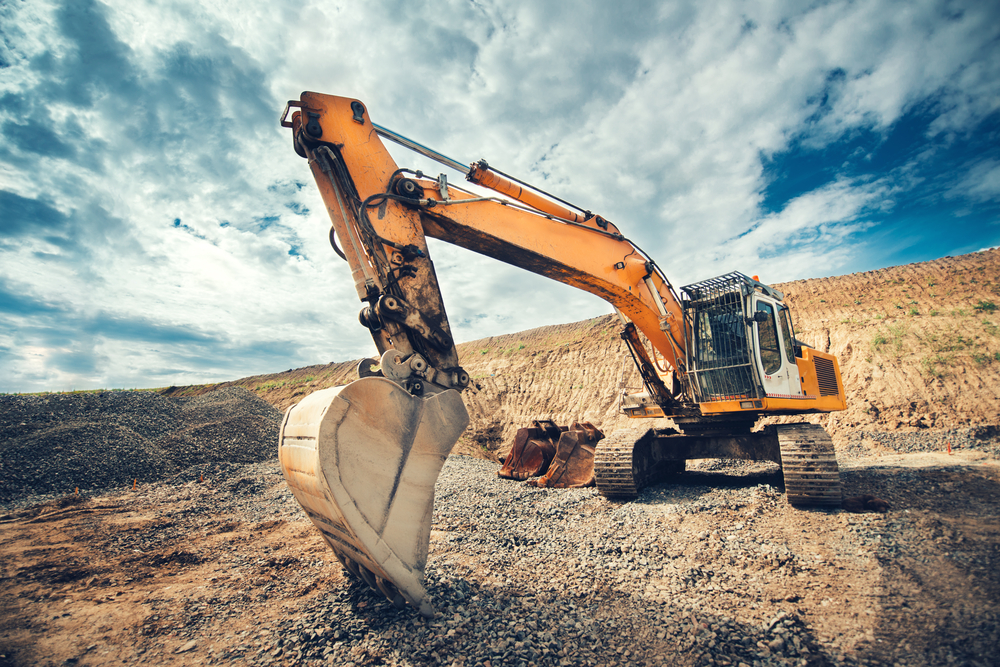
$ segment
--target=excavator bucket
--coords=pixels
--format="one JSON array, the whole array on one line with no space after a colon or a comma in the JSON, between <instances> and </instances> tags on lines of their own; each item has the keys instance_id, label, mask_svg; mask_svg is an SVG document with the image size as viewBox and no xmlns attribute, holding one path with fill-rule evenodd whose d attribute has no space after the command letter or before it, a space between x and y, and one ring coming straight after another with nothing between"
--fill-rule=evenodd
<instances>
[{"instance_id":1,"label":"excavator bucket","mask_svg":"<svg viewBox=\"0 0 1000 667\"><path fill-rule=\"evenodd\" d=\"M416 397L395 382L382 377L365 377L346 385L317 391L286 411L279 438L279 461L292 493L346 569L386 595L398 608L408 602L429 618L435 613L427 599L423 578L429 546L435 483L447 456L469 421L468 413L458 392L454 390Z\"/></svg>"},{"instance_id":2,"label":"excavator bucket","mask_svg":"<svg viewBox=\"0 0 1000 667\"><path fill-rule=\"evenodd\" d=\"M579 488L595 485L594 456L597 442L604 438L604 433L588 422L579 423L574 422L568 429L562 432L556 446L556 451L546 473L539 478L528 482L531 486L558 488Z\"/></svg>"},{"instance_id":3,"label":"excavator bucket","mask_svg":"<svg viewBox=\"0 0 1000 667\"><path fill-rule=\"evenodd\" d=\"M556 452L558 440L568 427L558 427L552 420L534 420L531 427L523 427L516 432L513 446L498 473L498 477L523 481L546 472Z\"/></svg>"}]
</instances>

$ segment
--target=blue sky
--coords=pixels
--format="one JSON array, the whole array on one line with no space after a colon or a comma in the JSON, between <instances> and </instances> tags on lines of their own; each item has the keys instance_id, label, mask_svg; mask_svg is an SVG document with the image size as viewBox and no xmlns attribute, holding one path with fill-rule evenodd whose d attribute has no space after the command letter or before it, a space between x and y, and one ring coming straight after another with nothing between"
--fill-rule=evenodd
<instances>
[{"instance_id":1,"label":"blue sky","mask_svg":"<svg viewBox=\"0 0 1000 667\"><path fill-rule=\"evenodd\" d=\"M466 163L480 158L613 221L658 261L676 285L739 269L770 282L834 275L970 252L1000 244L1000 4L985 2L775 2L571 3L538 1L367 2L11 0L0 8L0 392L104 387L147 387L222 380L373 354L374 346L355 318L359 307L347 268L326 244L328 223L305 162L296 156L277 118L286 101L305 89L359 98L375 121ZM611 309L599 299L436 241L431 248L456 336L459 341L600 315ZM402 166L441 170L400 149L389 148Z\"/></svg>"}]
</instances>

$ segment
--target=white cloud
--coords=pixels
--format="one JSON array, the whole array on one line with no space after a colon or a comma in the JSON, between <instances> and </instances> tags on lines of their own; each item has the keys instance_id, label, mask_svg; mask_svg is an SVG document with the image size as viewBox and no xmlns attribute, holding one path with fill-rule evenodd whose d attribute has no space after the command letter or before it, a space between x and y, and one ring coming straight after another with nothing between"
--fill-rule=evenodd
<instances>
[{"instance_id":1,"label":"white cloud","mask_svg":"<svg viewBox=\"0 0 1000 667\"><path fill-rule=\"evenodd\" d=\"M883 184L858 184L841 180L791 200L781 211L758 219L750 230L717 246L712 263L721 270L728 263L743 265L767 282L780 282L796 279L806 275L822 275L843 264L851 249L849 241L873 225L864 218L876 207L885 206L890 195Z\"/></svg>"},{"instance_id":2,"label":"white cloud","mask_svg":"<svg viewBox=\"0 0 1000 667\"><path fill-rule=\"evenodd\" d=\"M373 119L460 160L489 159L491 163L613 220L652 255L678 285L729 270L769 266L774 281L838 271L865 241L865 232L907 192L925 183L921 168L938 158L935 146L914 153L904 165L871 177L835 173L771 211L763 207L771 177L764 164L796 146L819 150L861 131L887 135L904 114L923 107L938 115L926 132L947 146L960 141L998 108L997 10L986 3L834 2L812 7L780 2L672 3L659 6L542 2L449 2L428 8L407 2L109 1L105 3L32 1L0 7L5 30L0 62L0 187L33 212L0 238L0 287L19 295L2 319L12 333L0 340L0 355L18 369L0 390L142 383L143 376L174 383L236 376L364 354L371 350L347 267L327 247L325 213L304 161L297 157L276 119L285 101L308 89L363 99ZM593 297L439 243L431 247L459 340L597 315L609 308ZM997 201L997 160L984 157L947 191L970 203ZM68 342L56 334L61 326L91 331ZM425 162L392 148L402 165L426 168ZM113 329L127 324L134 337L115 339Z\"/></svg>"},{"instance_id":3,"label":"white cloud","mask_svg":"<svg viewBox=\"0 0 1000 667\"><path fill-rule=\"evenodd\" d=\"M994 202L1000 199L1000 160L992 159L986 159L973 163L968 171L948 194L953 198L966 198L976 202Z\"/></svg>"}]
</instances>

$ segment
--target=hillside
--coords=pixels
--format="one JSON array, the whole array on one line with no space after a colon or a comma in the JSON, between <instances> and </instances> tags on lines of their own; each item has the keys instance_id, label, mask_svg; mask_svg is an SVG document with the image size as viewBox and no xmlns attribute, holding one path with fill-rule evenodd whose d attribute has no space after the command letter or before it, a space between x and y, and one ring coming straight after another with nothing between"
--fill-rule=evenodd
<instances>
[{"instance_id":1,"label":"hillside","mask_svg":"<svg viewBox=\"0 0 1000 667\"><path fill-rule=\"evenodd\" d=\"M809 418L827 426L839 448L851 440L871 442L866 436L875 431L947 429L1000 423L1000 312L1000 249L844 276L776 284L791 306L797 338L814 347L838 355L850 406L844 412ZM626 425L627 420L618 414L618 395L623 384L636 388L639 382L618 336L619 323L613 315L570 324L550 326L459 344L461 361L475 383L464 395L473 422L455 451L490 456L505 452L515 429L537 418L552 418L558 421L588 420L609 431ZM243 386L283 410L311 391L353 380L357 360L240 379L218 385L169 388L168 395L190 395L225 386Z\"/></svg>"}]
</instances>

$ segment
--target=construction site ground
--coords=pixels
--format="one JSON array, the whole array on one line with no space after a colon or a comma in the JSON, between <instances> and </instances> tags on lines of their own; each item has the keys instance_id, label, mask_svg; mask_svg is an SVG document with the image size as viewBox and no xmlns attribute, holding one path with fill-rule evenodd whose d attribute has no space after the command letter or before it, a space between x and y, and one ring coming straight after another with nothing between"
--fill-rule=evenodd
<instances>
[{"instance_id":1,"label":"construction site ground","mask_svg":"<svg viewBox=\"0 0 1000 667\"><path fill-rule=\"evenodd\" d=\"M891 504L886 514L799 510L788 506L780 490L780 476L770 464L699 464L676 480L650 488L634 503L609 502L592 489L548 490L496 478L496 463L462 456L450 458L438 486L427 581L440 614L427 622L410 609L398 610L363 584L351 580L293 501L275 463L196 466L172 481L88 497L73 495L10 511L0 522L0 665L214 664L461 665L678 665L993 664L1000 639L1000 524L1000 465L982 452L970 451L887 455L843 461L845 493L876 495Z\"/></svg>"},{"instance_id":2,"label":"construction site ground","mask_svg":"<svg viewBox=\"0 0 1000 667\"><path fill-rule=\"evenodd\" d=\"M247 401L239 386L282 410L311 392L356 378L356 359L210 385L164 388L161 397L182 401L220 389L237 407L216 425L213 397L163 407L155 423L142 425L150 410L126 411L124 399L114 416L84 414L67 395L51 395L51 407L5 419L0 462L0 665L118 664L549 665L992 665L1000 642L1000 453L1000 249L924 263L782 285L800 341L838 356L847 395L847 411L805 417L831 432L841 465L846 496L874 495L890 504L887 512L806 511L787 506L776 466L699 462L681 477L647 489L636 502L612 502L589 490L537 489L495 477L516 429L538 418L591 421L606 432L638 425L618 415L621 387L636 388L613 315L462 343L459 357L474 383L463 395L472 419L439 478L426 581L440 614L428 623L410 609L398 610L347 575L291 497L271 452L275 422ZM266 451L253 463L235 454Z\"/></svg>"}]
</instances>

